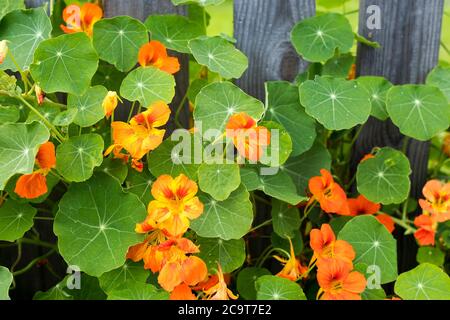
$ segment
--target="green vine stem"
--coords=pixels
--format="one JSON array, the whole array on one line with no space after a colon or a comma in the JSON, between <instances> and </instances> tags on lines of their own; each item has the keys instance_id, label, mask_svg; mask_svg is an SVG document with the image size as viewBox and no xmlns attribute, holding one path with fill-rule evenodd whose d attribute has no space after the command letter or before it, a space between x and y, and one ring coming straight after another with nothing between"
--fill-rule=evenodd
<instances>
[{"instance_id":1,"label":"green vine stem","mask_svg":"<svg viewBox=\"0 0 450 320\"><path fill-rule=\"evenodd\" d=\"M61 142L65 141L66 139L58 130L55 126L48 121L44 116L27 101L21 96L17 96L21 102L25 104L30 110L38 116L41 120L53 133L56 137Z\"/></svg>"},{"instance_id":2,"label":"green vine stem","mask_svg":"<svg viewBox=\"0 0 450 320\"><path fill-rule=\"evenodd\" d=\"M33 268L38 262L47 258L57 251L54 249L52 249L45 254L32 260L27 266L22 269L15 272L13 272L13 276L16 277L23 274L27 272Z\"/></svg>"}]
</instances>

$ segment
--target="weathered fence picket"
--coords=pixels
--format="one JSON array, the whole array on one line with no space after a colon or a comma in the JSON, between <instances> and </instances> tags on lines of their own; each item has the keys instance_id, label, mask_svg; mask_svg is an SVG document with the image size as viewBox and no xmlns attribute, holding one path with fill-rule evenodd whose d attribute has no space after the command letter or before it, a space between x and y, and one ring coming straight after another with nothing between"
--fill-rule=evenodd
<instances>
[{"instance_id":1,"label":"weathered fence picket","mask_svg":"<svg viewBox=\"0 0 450 320\"><path fill-rule=\"evenodd\" d=\"M375 49L361 44L358 49L357 75L374 75L383 76L395 84L414 83L423 83L427 74L438 62L444 0L389 0L360 0L359 33L368 38L381 44L381 48ZM404 138L390 120L382 122L372 117L365 125L355 145L353 167L356 167L357 162L374 147L390 146L402 150ZM410 161L412 170L411 181L411 195L416 198L421 197L422 188L426 181L429 150L429 143L410 139L407 142L407 154ZM415 258L416 245L413 236L407 236L399 245L400 271L408 270L416 263ZM370 30L367 24L367 18L376 12L369 9L370 5L380 9L381 29Z\"/></svg>"}]
</instances>

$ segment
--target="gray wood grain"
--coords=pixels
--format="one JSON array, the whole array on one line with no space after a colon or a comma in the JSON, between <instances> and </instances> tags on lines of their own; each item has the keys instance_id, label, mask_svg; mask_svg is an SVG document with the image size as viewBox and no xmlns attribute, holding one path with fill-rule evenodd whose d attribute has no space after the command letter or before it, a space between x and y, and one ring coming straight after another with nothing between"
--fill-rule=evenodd
<instances>
[{"instance_id":1,"label":"gray wood grain","mask_svg":"<svg viewBox=\"0 0 450 320\"><path fill-rule=\"evenodd\" d=\"M264 99L264 82L270 80L293 80L297 74L304 70L307 64L296 53L290 42L290 33L294 25L299 21L315 14L315 0L234 0L234 35L237 40L237 47L249 57L249 67L241 79L237 79L237 84L246 92L260 99Z\"/></svg>"},{"instance_id":2,"label":"gray wood grain","mask_svg":"<svg viewBox=\"0 0 450 320\"><path fill-rule=\"evenodd\" d=\"M131 1L125 0L104 0L103 2L105 17L110 17L122 15L128 15L138 19L144 22L150 14L174 14L187 15L186 6L174 6L170 0L135 0ZM189 85L189 59L188 55L171 52L170 55L178 57L181 65L181 70L175 75L176 83L176 95L171 105L172 113L172 119L167 126L168 132L171 132L175 127L173 119L176 110L183 98ZM186 127L189 125L189 109L187 101L183 106L183 110L180 114L180 122ZM128 112L124 111L122 115L127 116Z\"/></svg>"},{"instance_id":3,"label":"gray wood grain","mask_svg":"<svg viewBox=\"0 0 450 320\"><path fill-rule=\"evenodd\" d=\"M359 33L371 40L379 42L383 46L379 49L375 49L362 45L358 46L357 75L375 75L384 76L395 84L414 83L423 83L428 73L438 62L444 0L360 0ZM353 167L355 167L361 158L375 147L390 146L399 149L403 147L404 137L390 120L384 122L371 118L365 125L355 145ZM408 144L407 153L413 171L411 177L411 195L416 198L421 197L421 191L427 177L427 168L429 152L429 143L411 139ZM415 240L411 237L405 237L399 244L400 270L407 270L415 265ZM381 29L370 30L366 23L369 16L366 12L367 8L372 5L377 5L381 10Z\"/></svg>"}]
</instances>

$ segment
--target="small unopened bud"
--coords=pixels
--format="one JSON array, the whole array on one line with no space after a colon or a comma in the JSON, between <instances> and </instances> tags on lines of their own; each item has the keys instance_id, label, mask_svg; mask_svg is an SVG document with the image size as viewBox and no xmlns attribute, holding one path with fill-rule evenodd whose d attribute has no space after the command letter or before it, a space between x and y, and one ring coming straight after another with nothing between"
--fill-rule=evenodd
<instances>
[{"instance_id":1,"label":"small unopened bud","mask_svg":"<svg viewBox=\"0 0 450 320\"><path fill-rule=\"evenodd\" d=\"M44 92L40 86L36 85L35 88L35 92L38 104L41 105L43 104L45 97L46 96Z\"/></svg>"},{"instance_id":2,"label":"small unopened bud","mask_svg":"<svg viewBox=\"0 0 450 320\"><path fill-rule=\"evenodd\" d=\"M8 42L6 40L2 40L1 42L0 40L0 64L2 64L6 58L6 57L8 53L9 48L8 47Z\"/></svg>"},{"instance_id":3,"label":"small unopened bud","mask_svg":"<svg viewBox=\"0 0 450 320\"><path fill-rule=\"evenodd\" d=\"M116 108L118 104L118 96L116 92L114 91L109 91L105 98L104 99L102 104L106 118L109 119L109 118L112 114Z\"/></svg>"}]
</instances>

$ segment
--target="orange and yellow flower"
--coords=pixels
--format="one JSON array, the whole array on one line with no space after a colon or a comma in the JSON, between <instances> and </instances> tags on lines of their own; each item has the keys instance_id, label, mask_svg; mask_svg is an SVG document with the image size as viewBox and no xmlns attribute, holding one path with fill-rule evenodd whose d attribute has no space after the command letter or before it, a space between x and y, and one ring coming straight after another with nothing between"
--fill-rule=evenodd
<instances>
[{"instance_id":1,"label":"orange and yellow flower","mask_svg":"<svg viewBox=\"0 0 450 320\"><path fill-rule=\"evenodd\" d=\"M429 180L425 185L422 191L426 199L419 199L419 203L422 209L428 214L433 215L437 222L442 222L450 220L450 183L444 183L438 180Z\"/></svg>"},{"instance_id":2,"label":"orange and yellow flower","mask_svg":"<svg viewBox=\"0 0 450 320\"><path fill-rule=\"evenodd\" d=\"M170 74L174 74L180 70L180 64L177 58L168 56L167 50L165 46L161 42L153 40L148 43L142 46L139 51L138 60L139 64L144 67L151 66L155 67Z\"/></svg>"},{"instance_id":3,"label":"orange and yellow flower","mask_svg":"<svg viewBox=\"0 0 450 320\"><path fill-rule=\"evenodd\" d=\"M143 223L137 225L136 232L147 232L155 228L162 230L173 237L178 237L184 234L190 226L190 220L198 218L203 212L204 206L196 196L198 189L197 184L182 174L174 179L168 175L162 175L154 182L151 192L155 200L151 201L148 206L148 215L146 219Z\"/></svg>"},{"instance_id":4,"label":"orange and yellow flower","mask_svg":"<svg viewBox=\"0 0 450 320\"><path fill-rule=\"evenodd\" d=\"M276 276L282 277L288 279L292 281L297 281L305 276L309 268L305 266L300 262L300 260L295 257L295 254L291 239L289 239L290 245L290 251L288 260L282 258L278 256L274 256L274 258L284 264L283 269Z\"/></svg>"},{"instance_id":5,"label":"orange and yellow flower","mask_svg":"<svg viewBox=\"0 0 450 320\"><path fill-rule=\"evenodd\" d=\"M191 288L187 285L187 284L183 283L174 288L174 289L171 293L169 299L172 300L197 300L197 296L193 293Z\"/></svg>"},{"instance_id":6,"label":"orange and yellow flower","mask_svg":"<svg viewBox=\"0 0 450 320\"><path fill-rule=\"evenodd\" d=\"M217 276L218 276L218 280L217 284L216 284L210 288L204 291L206 300L228 300L232 299L234 300L238 298L238 296L234 295L232 291L228 289L222 269L220 265L218 265Z\"/></svg>"},{"instance_id":7,"label":"orange and yellow flower","mask_svg":"<svg viewBox=\"0 0 450 320\"><path fill-rule=\"evenodd\" d=\"M55 145L51 142L47 142L41 145L36 156L35 161L39 169L30 174L23 175L17 180L14 192L22 198L30 199L34 199L39 197L43 195L48 192L46 177L50 170L56 166Z\"/></svg>"},{"instance_id":8,"label":"orange and yellow flower","mask_svg":"<svg viewBox=\"0 0 450 320\"><path fill-rule=\"evenodd\" d=\"M232 140L240 155L252 161L257 161L264 155L264 148L270 144L271 136L269 130L262 126L257 126L257 121L244 112L231 115L226 127L226 136Z\"/></svg>"},{"instance_id":9,"label":"orange and yellow flower","mask_svg":"<svg viewBox=\"0 0 450 320\"><path fill-rule=\"evenodd\" d=\"M433 245L434 247L435 242L435 238L438 222L435 217L427 214L423 214L418 216L414 219L414 223L418 230L414 234L414 235L420 246Z\"/></svg>"},{"instance_id":10,"label":"orange and yellow flower","mask_svg":"<svg viewBox=\"0 0 450 320\"><path fill-rule=\"evenodd\" d=\"M320 288L317 296L322 300L361 300L361 293L365 290L366 284L366 279L362 274L356 271L352 271L342 264L324 264L319 267L317 274L317 278Z\"/></svg>"},{"instance_id":11,"label":"orange and yellow flower","mask_svg":"<svg viewBox=\"0 0 450 320\"><path fill-rule=\"evenodd\" d=\"M355 252L352 246L347 242L343 240L337 240L333 231L329 224L322 224L321 228L311 230L310 235L310 245L314 252L312 261L315 261L319 269L324 265L330 265L335 264L344 266L350 270L353 268L353 260L355 257Z\"/></svg>"},{"instance_id":12,"label":"orange and yellow flower","mask_svg":"<svg viewBox=\"0 0 450 320\"><path fill-rule=\"evenodd\" d=\"M93 32L93 28L95 23L100 20L103 16L103 11L101 7L95 4L90 3L86 3L81 6L73 4L66 7L63 12L63 19L66 24L60 26L62 30L66 33L71 33L84 32L88 35L91 36Z\"/></svg>"},{"instance_id":13,"label":"orange and yellow flower","mask_svg":"<svg viewBox=\"0 0 450 320\"><path fill-rule=\"evenodd\" d=\"M135 116L129 123L121 122L114 122L111 124L112 130L112 136L114 144L109 147L105 152L105 156L112 152L116 157L128 162L128 158L120 152L125 149L132 158L132 167L142 172L143 165L140 160L149 152L157 148L162 142L165 134L165 130L159 128L168 122L171 112L169 107L164 102L157 102L151 106L145 111Z\"/></svg>"},{"instance_id":14,"label":"orange and yellow flower","mask_svg":"<svg viewBox=\"0 0 450 320\"><path fill-rule=\"evenodd\" d=\"M194 286L203 281L207 278L207 268L205 262L192 254L198 253L199 249L189 240L185 238L163 240L164 238L160 232L152 233L143 243L131 247L126 257L136 262L144 259L144 268L152 270L152 272L159 272L158 278L158 282L166 291L171 292L180 285Z\"/></svg>"},{"instance_id":15,"label":"orange and yellow flower","mask_svg":"<svg viewBox=\"0 0 450 320\"><path fill-rule=\"evenodd\" d=\"M310 178L308 185L309 189L312 194L311 201L316 200L320 203L322 210L328 213L335 213L343 215L350 215L350 213L345 192L339 184L335 182L330 172L325 169L320 169L321 176L317 176Z\"/></svg>"},{"instance_id":16,"label":"orange and yellow flower","mask_svg":"<svg viewBox=\"0 0 450 320\"><path fill-rule=\"evenodd\" d=\"M114 91L109 91L104 99L102 103L102 105L106 118L109 119L112 114L117 107L118 105L118 96L116 92Z\"/></svg>"}]
</instances>

